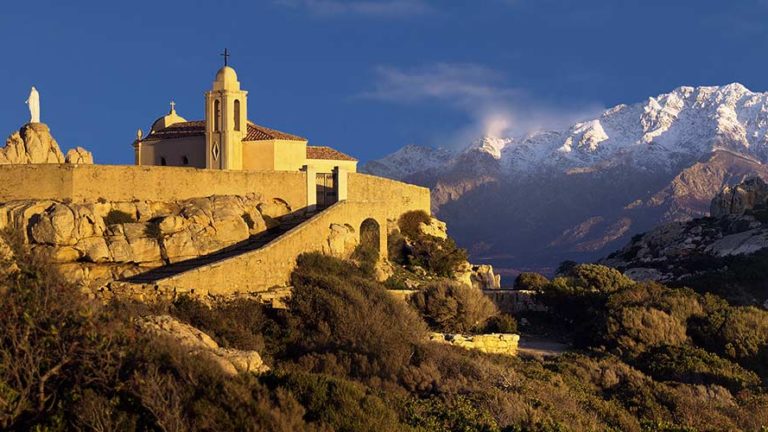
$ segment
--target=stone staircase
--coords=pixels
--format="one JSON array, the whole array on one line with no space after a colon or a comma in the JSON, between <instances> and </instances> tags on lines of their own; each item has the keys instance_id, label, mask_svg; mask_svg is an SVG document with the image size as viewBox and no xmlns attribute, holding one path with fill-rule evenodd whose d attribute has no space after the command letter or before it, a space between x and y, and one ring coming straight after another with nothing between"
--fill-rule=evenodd
<instances>
[{"instance_id":1,"label":"stone staircase","mask_svg":"<svg viewBox=\"0 0 768 432\"><path fill-rule=\"evenodd\" d=\"M293 215L289 218L281 219L279 225L262 233L253 236L246 240L211 254L159 267L143 273L126 278L121 281L133 284L150 285L160 280L191 270L235 257L261 248L276 240L284 234L311 218L317 213L309 213L301 216Z\"/></svg>"}]
</instances>

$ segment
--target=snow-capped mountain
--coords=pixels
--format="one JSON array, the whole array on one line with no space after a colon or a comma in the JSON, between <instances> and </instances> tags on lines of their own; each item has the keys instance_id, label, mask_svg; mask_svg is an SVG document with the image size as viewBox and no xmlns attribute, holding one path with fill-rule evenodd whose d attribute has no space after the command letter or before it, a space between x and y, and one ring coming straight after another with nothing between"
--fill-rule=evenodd
<instances>
[{"instance_id":1,"label":"snow-capped mountain","mask_svg":"<svg viewBox=\"0 0 768 432\"><path fill-rule=\"evenodd\" d=\"M724 86L682 87L635 104L615 106L596 117L561 130L539 131L512 137L483 137L459 151L448 151L410 145L383 159L365 164L363 171L413 182L433 188L433 210L454 228L453 233L473 253L476 260L486 258L504 266L549 266L556 259L575 258L590 259L622 244L630 236L661 222L684 219L705 214L710 199L726 184L735 183L752 174L765 174L768 160L768 93L752 92L739 83Z\"/></svg>"}]
</instances>

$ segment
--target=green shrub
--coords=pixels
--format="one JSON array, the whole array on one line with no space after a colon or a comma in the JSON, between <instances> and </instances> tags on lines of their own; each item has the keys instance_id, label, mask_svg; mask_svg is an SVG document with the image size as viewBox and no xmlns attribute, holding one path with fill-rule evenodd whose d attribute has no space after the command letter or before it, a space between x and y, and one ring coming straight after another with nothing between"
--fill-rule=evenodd
<instances>
[{"instance_id":1,"label":"green shrub","mask_svg":"<svg viewBox=\"0 0 768 432\"><path fill-rule=\"evenodd\" d=\"M126 212L119 210L114 209L109 211L107 215L104 218L104 222L107 226L112 225L119 224L132 223L136 221L134 217L130 214Z\"/></svg>"},{"instance_id":2,"label":"green shrub","mask_svg":"<svg viewBox=\"0 0 768 432\"><path fill-rule=\"evenodd\" d=\"M517 321L511 316L507 314L501 313L490 318L487 322L484 331L487 333L517 333Z\"/></svg>"},{"instance_id":3,"label":"green shrub","mask_svg":"<svg viewBox=\"0 0 768 432\"><path fill-rule=\"evenodd\" d=\"M364 379L377 378L395 380L397 375L411 360L414 348L423 341L425 329L423 322L407 305L391 296L383 285L372 280L352 264L316 253L310 253L299 256L297 266L292 275L293 294L288 304L294 321L294 347L302 357L299 362L309 370L330 372Z\"/></svg>"},{"instance_id":4,"label":"green shrub","mask_svg":"<svg viewBox=\"0 0 768 432\"><path fill-rule=\"evenodd\" d=\"M495 305L481 290L451 281L440 281L426 284L416 293L411 297L410 301L421 314L431 328L438 331L453 333L465 333L475 331L482 331L488 319L498 314L498 310Z\"/></svg>"},{"instance_id":5,"label":"green shrub","mask_svg":"<svg viewBox=\"0 0 768 432\"><path fill-rule=\"evenodd\" d=\"M579 264L574 266L564 275L554 279L552 283L552 288L573 295L589 295L593 294L606 295L628 287L634 284L632 280L626 277L616 269L600 265L592 264Z\"/></svg>"},{"instance_id":6,"label":"green shrub","mask_svg":"<svg viewBox=\"0 0 768 432\"><path fill-rule=\"evenodd\" d=\"M432 273L438 276L445 277L452 277L459 266L467 261L467 251L457 247L453 239L449 238L445 240L427 236L423 236L413 242L408 259L409 264L419 266Z\"/></svg>"},{"instance_id":7,"label":"green shrub","mask_svg":"<svg viewBox=\"0 0 768 432\"><path fill-rule=\"evenodd\" d=\"M216 304L212 307L207 305L192 297L186 296L180 296L172 305L171 314L206 333L223 347L263 352L265 345L264 340L261 334L267 324L263 305L256 300L244 299L235 299Z\"/></svg>"},{"instance_id":8,"label":"green shrub","mask_svg":"<svg viewBox=\"0 0 768 432\"><path fill-rule=\"evenodd\" d=\"M289 373L269 374L261 380L273 390L286 390L301 403L305 410L304 418L313 423L318 423L334 431L345 432L367 431L398 432L408 428L400 423L398 413L394 411L393 407L359 383L326 375L294 371Z\"/></svg>"},{"instance_id":9,"label":"green shrub","mask_svg":"<svg viewBox=\"0 0 768 432\"><path fill-rule=\"evenodd\" d=\"M402 234L409 239L414 240L423 236L420 227L420 223L429 224L431 220L431 216L426 212L422 210L417 210L411 211L402 214L398 220L398 226Z\"/></svg>"},{"instance_id":10,"label":"green shrub","mask_svg":"<svg viewBox=\"0 0 768 432\"><path fill-rule=\"evenodd\" d=\"M395 264L403 265L407 264L409 249L406 242L406 238L402 235L400 231L394 231L389 233L387 240L388 259Z\"/></svg>"},{"instance_id":11,"label":"green shrub","mask_svg":"<svg viewBox=\"0 0 768 432\"><path fill-rule=\"evenodd\" d=\"M746 387L758 386L761 381L755 373L746 370L738 365L699 348L688 345L677 346L669 345L663 345L646 352L641 355L637 362L640 369L652 376L657 380L709 385L714 384L724 386L734 393Z\"/></svg>"},{"instance_id":12,"label":"green shrub","mask_svg":"<svg viewBox=\"0 0 768 432\"><path fill-rule=\"evenodd\" d=\"M517 290L529 290L538 291L545 287L550 281L544 276L538 273L532 272L521 272L516 278L514 284L514 288Z\"/></svg>"}]
</instances>

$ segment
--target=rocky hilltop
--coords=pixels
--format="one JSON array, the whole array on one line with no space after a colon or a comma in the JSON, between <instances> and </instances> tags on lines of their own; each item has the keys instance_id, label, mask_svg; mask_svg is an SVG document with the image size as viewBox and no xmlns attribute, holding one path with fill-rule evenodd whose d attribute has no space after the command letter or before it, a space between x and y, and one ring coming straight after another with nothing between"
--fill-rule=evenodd
<instances>
[{"instance_id":1,"label":"rocky hilltop","mask_svg":"<svg viewBox=\"0 0 768 432\"><path fill-rule=\"evenodd\" d=\"M47 125L40 123L28 123L18 131L12 133L8 138L4 147L0 149L0 164L23 164L58 163L93 164L93 157L90 152L81 147L76 147L63 154L57 142L53 137Z\"/></svg>"},{"instance_id":2,"label":"rocky hilltop","mask_svg":"<svg viewBox=\"0 0 768 432\"><path fill-rule=\"evenodd\" d=\"M726 185L734 185L753 175L768 177L768 93L757 93L735 83L719 87L682 87L635 104L615 106L596 118L575 124L562 130L540 131L514 137L485 137L458 151L409 146L389 156L366 165L363 170L420 184L432 188L434 212L451 226L458 242L470 248L473 258L512 271L525 267L547 272L564 259L594 260L625 244L632 236L660 224L706 216L711 198Z\"/></svg>"},{"instance_id":3,"label":"rocky hilltop","mask_svg":"<svg viewBox=\"0 0 768 432\"><path fill-rule=\"evenodd\" d=\"M635 236L624 248L610 255L602 262L621 270L628 276L637 280L651 280L680 285L687 285L708 290L717 290L718 294L738 303L763 304L768 298L768 287L765 283L765 260L768 256L768 185L759 178L752 178L736 186L724 188L711 202L711 213L713 217L699 218L684 222L676 222L660 226L644 234Z\"/></svg>"}]
</instances>

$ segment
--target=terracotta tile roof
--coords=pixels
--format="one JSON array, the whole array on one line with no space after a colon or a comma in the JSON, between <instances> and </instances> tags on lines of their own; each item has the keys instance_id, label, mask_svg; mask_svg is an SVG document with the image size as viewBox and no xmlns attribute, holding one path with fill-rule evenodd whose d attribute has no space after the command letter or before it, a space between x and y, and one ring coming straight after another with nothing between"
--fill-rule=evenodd
<instances>
[{"instance_id":1,"label":"terracotta tile roof","mask_svg":"<svg viewBox=\"0 0 768 432\"><path fill-rule=\"evenodd\" d=\"M152 132L145 138L147 140L158 139L168 139L195 136L203 136L205 133L205 121L189 121L173 124L163 129Z\"/></svg>"},{"instance_id":2,"label":"terracotta tile roof","mask_svg":"<svg viewBox=\"0 0 768 432\"><path fill-rule=\"evenodd\" d=\"M248 122L247 133L243 141L253 141L277 139L281 140L302 141L307 141L305 138L279 131L255 124L249 121Z\"/></svg>"},{"instance_id":3,"label":"terracotta tile roof","mask_svg":"<svg viewBox=\"0 0 768 432\"><path fill-rule=\"evenodd\" d=\"M356 161L356 159L339 151L329 147L323 146L307 146L307 159L330 160L335 160Z\"/></svg>"},{"instance_id":4,"label":"terracotta tile roof","mask_svg":"<svg viewBox=\"0 0 768 432\"><path fill-rule=\"evenodd\" d=\"M144 140L154 140L178 138L194 136L205 136L205 121L190 121L173 124L166 128L150 133ZM301 137L261 126L248 121L247 128L247 132L244 141L256 141L277 139L281 140L302 141L306 141L306 139Z\"/></svg>"}]
</instances>

